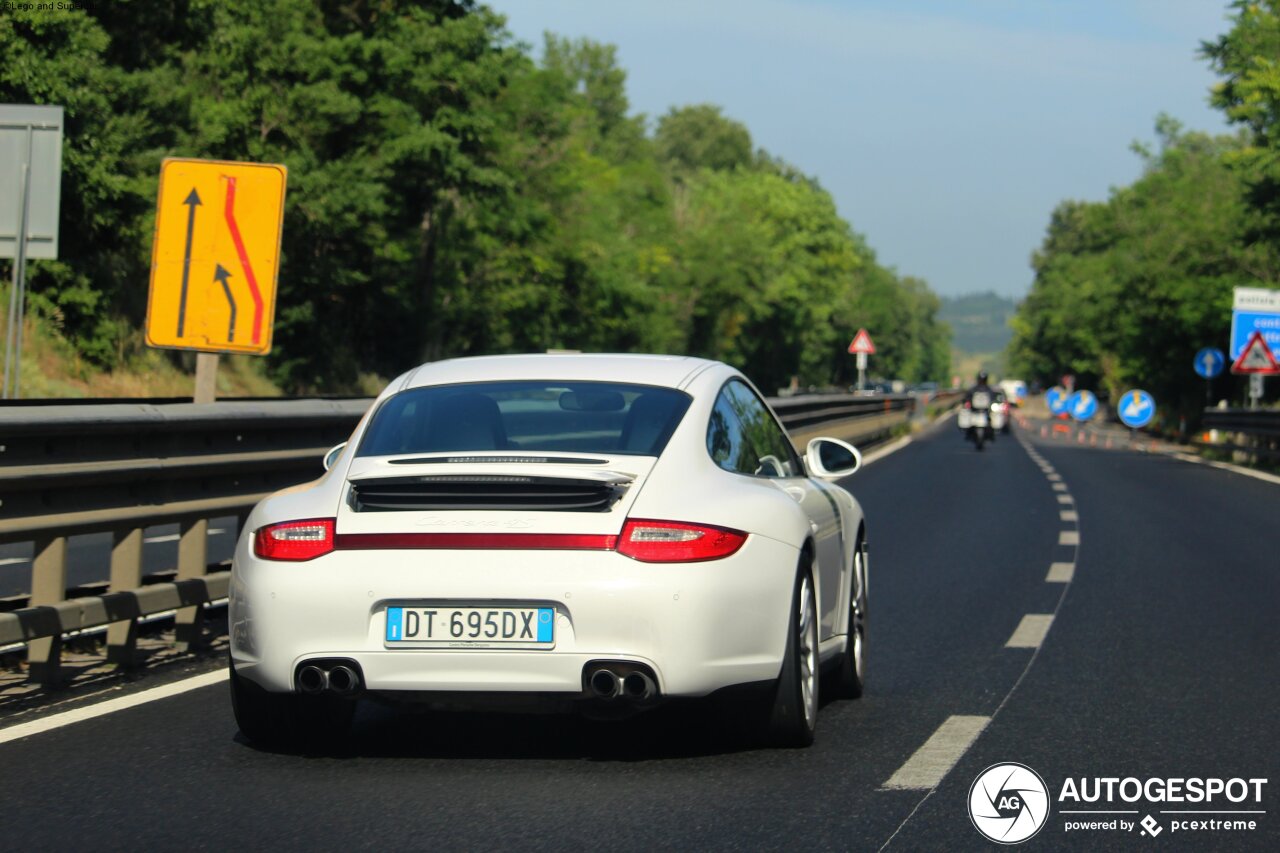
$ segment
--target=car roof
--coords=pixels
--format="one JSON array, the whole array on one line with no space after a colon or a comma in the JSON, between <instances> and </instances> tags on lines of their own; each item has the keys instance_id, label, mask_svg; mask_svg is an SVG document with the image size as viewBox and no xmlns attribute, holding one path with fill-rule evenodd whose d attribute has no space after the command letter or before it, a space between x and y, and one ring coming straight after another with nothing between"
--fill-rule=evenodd
<instances>
[{"instance_id":1,"label":"car roof","mask_svg":"<svg viewBox=\"0 0 1280 853\"><path fill-rule=\"evenodd\" d=\"M714 367L725 367L720 362L686 356L631 354L548 353L542 354L484 356L451 359L424 364L406 374L404 384L398 390L431 385L471 382L543 380L628 382L676 388L684 387L696 375Z\"/></svg>"}]
</instances>

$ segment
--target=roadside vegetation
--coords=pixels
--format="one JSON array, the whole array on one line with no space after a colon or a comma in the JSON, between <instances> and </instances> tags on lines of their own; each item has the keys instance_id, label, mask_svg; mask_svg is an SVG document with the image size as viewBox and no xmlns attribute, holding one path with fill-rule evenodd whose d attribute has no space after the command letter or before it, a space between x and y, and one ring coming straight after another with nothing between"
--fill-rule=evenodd
<instances>
[{"instance_id":1,"label":"roadside vegetation","mask_svg":"<svg viewBox=\"0 0 1280 853\"><path fill-rule=\"evenodd\" d=\"M1280 54L1280 1L1231 3L1229 32L1202 45L1202 54L1223 79L1212 91L1211 102L1241 129L1237 134L1217 136L1186 130L1168 116L1156 120L1156 146L1134 145L1144 164L1143 174L1131 185L1114 189L1103 202L1063 201L1051 216L1043 244L1033 258L1034 284L1013 320L1014 337L1007 353L1016 374L1051 385L1064 373L1076 374L1078 387L1095 389L1116 399L1127 389L1140 386L1156 396L1166 424L1176 425L1181 415L1193 429L1206 400L1206 381L1193 374L1193 355L1203 347L1227 348L1234 286L1280 287L1280 76L1275 63ZM1242 405L1248 382L1228 374L1215 380L1210 398ZM1274 379L1269 397L1278 396Z\"/></svg>"},{"instance_id":2,"label":"roadside vegetation","mask_svg":"<svg viewBox=\"0 0 1280 853\"><path fill-rule=\"evenodd\" d=\"M711 105L678 106L655 120L631 112L614 48L549 35L538 56L510 38L499 15L473 2L389 0L374 4L292 0L239 4L194 0L136 0L55 12L15 9L0 17L0 102L60 104L66 108L60 259L29 265L30 310L38 321L32 338L55 332L76 371L180 372L180 355L146 353L142 338L159 167L166 156L284 163L289 171L274 350L265 362L265 379L285 393L358 392L421 361L458 355L567 349L687 353L729 360L769 392L796 379L802 385L847 385L857 372L845 348L860 325L876 335L876 372L910 381L946 379L949 338L928 285L884 267L814 179L754 145L748 129Z\"/></svg>"}]
</instances>

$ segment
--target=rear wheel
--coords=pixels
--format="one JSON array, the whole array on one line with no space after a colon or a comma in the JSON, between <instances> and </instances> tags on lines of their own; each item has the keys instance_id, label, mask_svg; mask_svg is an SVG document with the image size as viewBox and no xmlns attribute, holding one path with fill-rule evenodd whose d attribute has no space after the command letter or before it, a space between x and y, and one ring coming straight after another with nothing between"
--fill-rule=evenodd
<instances>
[{"instance_id":1,"label":"rear wheel","mask_svg":"<svg viewBox=\"0 0 1280 853\"><path fill-rule=\"evenodd\" d=\"M355 700L334 696L304 696L291 693L272 693L236 673L234 666L230 666L230 682L233 711L238 726L243 734L256 745L268 749L326 748L347 734L355 709Z\"/></svg>"},{"instance_id":2,"label":"rear wheel","mask_svg":"<svg viewBox=\"0 0 1280 853\"><path fill-rule=\"evenodd\" d=\"M848 631L848 644L835 674L833 687L835 694L841 698L858 698L863 694L865 682L868 605L866 549L860 540L855 547L850 596Z\"/></svg>"},{"instance_id":3,"label":"rear wheel","mask_svg":"<svg viewBox=\"0 0 1280 853\"><path fill-rule=\"evenodd\" d=\"M767 703L763 708L762 725L764 738L773 745L789 747L804 747L812 744L817 720L819 687L817 613L811 572L807 566L798 573L794 590L786 648L782 667Z\"/></svg>"}]
</instances>

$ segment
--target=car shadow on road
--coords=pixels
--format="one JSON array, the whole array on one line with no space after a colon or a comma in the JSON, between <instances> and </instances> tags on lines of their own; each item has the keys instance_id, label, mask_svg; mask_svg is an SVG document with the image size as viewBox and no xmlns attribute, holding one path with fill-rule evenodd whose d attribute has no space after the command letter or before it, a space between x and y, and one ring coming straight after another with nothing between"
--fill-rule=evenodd
<instances>
[{"instance_id":1,"label":"car shadow on road","mask_svg":"<svg viewBox=\"0 0 1280 853\"><path fill-rule=\"evenodd\" d=\"M291 753L308 757L338 759L578 760L609 762L636 762L725 755L773 748L751 725L752 716L728 697L711 700L675 702L622 719L592 719L576 714L550 714L427 710L362 703L347 737L321 745L315 743ZM236 734L237 741L258 751L258 747Z\"/></svg>"}]
</instances>

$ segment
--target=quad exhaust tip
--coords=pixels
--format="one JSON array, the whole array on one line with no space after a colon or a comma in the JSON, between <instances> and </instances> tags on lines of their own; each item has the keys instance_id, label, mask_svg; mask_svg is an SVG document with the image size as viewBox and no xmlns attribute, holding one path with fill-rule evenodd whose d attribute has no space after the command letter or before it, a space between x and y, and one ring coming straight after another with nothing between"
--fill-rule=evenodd
<instances>
[{"instance_id":1,"label":"quad exhaust tip","mask_svg":"<svg viewBox=\"0 0 1280 853\"><path fill-rule=\"evenodd\" d=\"M636 671L627 675L622 681L622 691L627 698L638 701L649 700L656 692L656 685L648 675L642 672Z\"/></svg>"},{"instance_id":2,"label":"quad exhaust tip","mask_svg":"<svg viewBox=\"0 0 1280 853\"><path fill-rule=\"evenodd\" d=\"M297 674L297 685L299 692L312 695L328 692L340 695L351 695L361 688L361 677L354 664L350 665L339 662L316 662L300 667Z\"/></svg>"},{"instance_id":3,"label":"quad exhaust tip","mask_svg":"<svg viewBox=\"0 0 1280 853\"><path fill-rule=\"evenodd\" d=\"M611 700L618 697L622 688L622 682L612 670L602 668L595 671L591 676L589 682L593 694L599 698Z\"/></svg>"},{"instance_id":4,"label":"quad exhaust tip","mask_svg":"<svg viewBox=\"0 0 1280 853\"><path fill-rule=\"evenodd\" d=\"M628 702L637 703L647 702L659 695L656 680L650 673L631 664L621 662L617 664L588 666L587 689L593 698L608 701L620 699Z\"/></svg>"}]
</instances>

